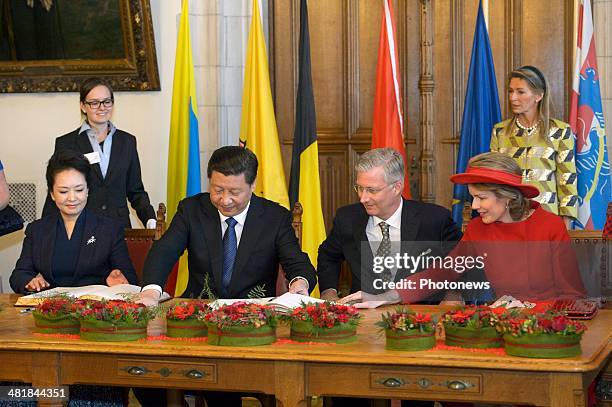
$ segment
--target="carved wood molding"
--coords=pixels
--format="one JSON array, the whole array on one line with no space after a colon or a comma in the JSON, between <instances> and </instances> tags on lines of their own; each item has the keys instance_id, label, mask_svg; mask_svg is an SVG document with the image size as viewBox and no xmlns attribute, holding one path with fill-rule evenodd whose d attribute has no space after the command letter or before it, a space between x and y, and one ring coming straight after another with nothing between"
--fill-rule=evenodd
<instances>
[{"instance_id":1,"label":"carved wood molding","mask_svg":"<svg viewBox=\"0 0 612 407\"><path fill-rule=\"evenodd\" d=\"M523 4L523 0L511 0L506 2L506 17L505 21L506 25L506 58L507 64L505 68L505 72L509 72L522 65L522 24Z\"/></svg>"},{"instance_id":2,"label":"carved wood molding","mask_svg":"<svg viewBox=\"0 0 612 407\"><path fill-rule=\"evenodd\" d=\"M342 18L343 30L347 37L347 47L346 58L344 62L347 72L343 98L346 102L345 121L348 132L348 138L352 139L355 132L358 128L360 110L359 73L359 58L360 54L359 33L359 2L352 0L344 0L346 18Z\"/></svg>"},{"instance_id":3,"label":"carved wood molding","mask_svg":"<svg viewBox=\"0 0 612 407\"><path fill-rule=\"evenodd\" d=\"M566 87L564 101L564 110L569 118L570 100L573 84L574 54L575 49L574 36L575 17L574 12L574 1L565 1L564 6L565 41L565 55Z\"/></svg>"},{"instance_id":4,"label":"carved wood molding","mask_svg":"<svg viewBox=\"0 0 612 407\"><path fill-rule=\"evenodd\" d=\"M420 45L421 68L419 82L419 86L421 106L420 120L422 142L421 145L421 175L420 180L421 200L425 202L435 202L435 169L434 146L435 141L434 132L434 106L433 93L435 86L435 81L433 75L433 35L434 31L433 6L431 0L421 0L420 19L421 24Z\"/></svg>"},{"instance_id":5,"label":"carved wood molding","mask_svg":"<svg viewBox=\"0 0 612 407\"><path fill-rule=\"evenodd\" d=\"M451 9L451 45L453 62L452 66L453 108L453 119L449 137L441 140L441 144L457 146L452 149L453 158L452 163L454 169L456 166L456 162L461 133L462 117L464 107L465 91L465 66L464 15L465 13L464 0L452 0L450 5Z\"/></svg>"}]
</instances>

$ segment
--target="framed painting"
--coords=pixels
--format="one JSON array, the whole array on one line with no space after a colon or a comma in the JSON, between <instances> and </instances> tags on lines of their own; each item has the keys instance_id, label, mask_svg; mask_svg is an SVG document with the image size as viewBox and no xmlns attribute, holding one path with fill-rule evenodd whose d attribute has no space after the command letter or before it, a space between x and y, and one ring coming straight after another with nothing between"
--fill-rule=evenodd
<instances>
[{"instance_id":1,"label":"framed painting","mask_svg":"<svg viewBox=\"0 0 612 407\"><path fill-rule=\"evenodd\" d=\"M0 0L0 93L51 92L78 92L82 80L91 77L100 77L109 82L115 91L129 90L144 91L160 89L159 77L149 0Z\"/></svg>"}]
</instances>

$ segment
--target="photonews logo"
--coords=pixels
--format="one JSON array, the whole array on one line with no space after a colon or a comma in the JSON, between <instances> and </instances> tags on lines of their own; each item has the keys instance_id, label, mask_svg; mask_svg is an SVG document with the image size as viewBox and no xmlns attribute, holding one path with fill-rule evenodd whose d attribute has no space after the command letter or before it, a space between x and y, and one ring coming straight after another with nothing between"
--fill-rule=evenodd
<instances>
[{"instance_id":1,"label":"photonews logo","mask_svg":"<svg viewBox=\"0 0 612 407\"><path fill-rule=\"evenodd\" d=\"M372 271L376 277L372 281L372 289L377 290L388 290L392 289L405 290L487 290L491 287L489 281L454 281L445 279L419 278L405 278L398 281L388 281L384 276L385 270L396 270L398 274L402 269L412 274L422 270L428 270L460 274L473 269L485 269L486 252L479 256L465 255L456 255L448 256L430 255L432 250L428 249L417 256L412 256L407 253L398 253L392 256L374 256ZM437 277L441 277L446 273L440 273Z\"/></svg>"}]
</instances>

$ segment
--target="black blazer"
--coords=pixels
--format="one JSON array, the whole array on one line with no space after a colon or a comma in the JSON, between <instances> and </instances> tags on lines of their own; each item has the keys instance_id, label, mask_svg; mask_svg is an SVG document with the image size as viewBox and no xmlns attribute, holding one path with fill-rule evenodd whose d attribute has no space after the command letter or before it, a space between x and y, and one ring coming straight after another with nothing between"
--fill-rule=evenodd
<instances>
[{"instance_id":1,"label":"black blazer","mask_svg":"<svg viewBox=\"0 0 612 407\"><path fill-rule=\"evenodd\" d=\"M337 289L341 265L345 259L348 263L352 274L351 293L364 289L362 285L362 278L372 278L373 255L369 245L366 233L366 228L369 217L362 204L356 203L338 209L333 222L332 230L327 238L319 247L317 265L317 275L321 292L330 288ZM427 242L455 242L461 239L462 233L452 219L450 212L446 209L437 205L410 200L404 200L401 219L401 236L402 244L401 251L416 256L427 249L432 248L432 255L446 255L455 244L439 244L432 247ZM399 269L395 281L406 276L406 272ZM362 246L365 248L362 259Z\"/></svg>"},{"instance_id":2,"label":"black blazer","mask_svg":"<svg viewBox=\"0 0 612 407\"><path fill-rule=\"evenodd\" d=\"M254 287L263 285L267 296L274 296L279 262L289 280L299 276L305 278L309 283L311 291L316 286L315 271L306 254L302 252L291 224L291 216L289 211L272 201L252 195L249 208L237 252L228 294L228 298L246 298ZM169 227L160 240L156 241L149 252L143 268L143 285L156 284L163 287L173 266L185 249L188 249L189 281L183 297L198 297L204 289L204 277L209 276L209 287L218 297L221 292L222 260L222 239L220 219L218 211L211 203L209 193L201 193L181 201Z\"/></svg>"},{"instance_id":3,"label":"black blazer","mask_svg":"<svg viewBox=\"0 0 612 407\"><path fill-rule=\"evenodd\" d=\"M93 164L90 181L87 207L95 213L120 220L125 227L131 227L126 197L137 213L138 217L145 226L148 220L156 218L155 210L150 203L149 197L143 186L141 175L141 169L136 144L136 138L127 132L117 129L113 136L110 160L106 176L103 179L99 163ZM56 139L55 152L62 150L72 150L85 154L93 152L92 148L87 136L86 132L78 133L80 128ZM57 212L57 207L47 194L42 216Z\"/></svg>"},{"instance_id":4,"label":"black blazer","mask_svg":"<svg viewBox=\"0 0 612 407\"><path fill-rule=\"evenodd\" d=\"M82 238L80 251L71 286L77 286L97 284L106 285L106 279L113 269L119 269L131 284L138 284L136 274L130 259L124 237L123 226L118 221L98 216L88 210L86 217ZM53 277L52 262L54 251L56 232L59 214L45 217L29 224L26 229L21 254L10 277L11 288L18 293L25 293L25 285L39 273L49 282L51 289L57 285ZM91 236L95 236L95 242L87 244Z\"/></svg>"}]
</instances>

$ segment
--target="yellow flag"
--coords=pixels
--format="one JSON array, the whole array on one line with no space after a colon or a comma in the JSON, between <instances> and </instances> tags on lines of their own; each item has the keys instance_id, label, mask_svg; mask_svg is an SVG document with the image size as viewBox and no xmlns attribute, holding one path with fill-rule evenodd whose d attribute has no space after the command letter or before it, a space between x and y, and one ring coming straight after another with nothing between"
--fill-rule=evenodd
<instances>
[{"instance_id":1,"label":"yellow flag","mask_svg":"<svg viewBox=\"0 0 612 407\"><path fill-rule=\"evenodd\" d=\"M263 197L276 202L289 209L288 196L283 167L272 99L268 69L267 54L259 11L258 0L253 0L253 12L251 25L249 33L243 92L241 121L240 140L258 157L259 167L256 183L256 194Z\"/></svg>"}]
</instances>

